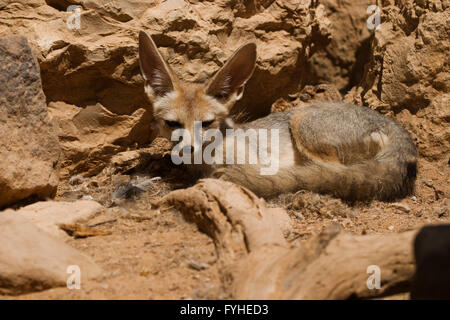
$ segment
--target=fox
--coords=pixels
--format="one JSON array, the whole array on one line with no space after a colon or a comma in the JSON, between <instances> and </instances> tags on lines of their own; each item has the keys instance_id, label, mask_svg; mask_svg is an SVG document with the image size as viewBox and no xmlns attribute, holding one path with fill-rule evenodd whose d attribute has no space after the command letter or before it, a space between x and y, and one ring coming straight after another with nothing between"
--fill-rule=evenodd
<instances>
[{"instance_id":1,"label":"fox","mask_svg":"<svg viewBox=\"0 0 450 320\"><path fill-rule=\"evenodd\" d=\"M263 175L259 172L263 164L235 164L219 163L191 165L201 172L200 177L226 180L242 186L262 197L271 197L279 194L307 190L351 201L370 200L391 201L408 196L414 192L417 169L417 150L409 133L397 122L368 107L341 102L319 102L281 112L275 112L250 122L236 123L230 113L233 106L243 96L244 88L254 71L257 60L257 47L255 43L248 43L240 47L212 77L203 83L188 82L177 76L162 56L150 35L142 30L139 34L139 63L144 82L144 90L153 107L153 122L160 136L170 139L175 130L182 129L190 133L189 138L183 137L184 150L189 149L194 152L194 122L201 123L203 129L213 128L224 132L228 129L276 129L278 133L278 171L271 175ZM223 145L228 143L226 133ZM205 148L207 142L200 147Z\"/></svg>"}]
</instances>

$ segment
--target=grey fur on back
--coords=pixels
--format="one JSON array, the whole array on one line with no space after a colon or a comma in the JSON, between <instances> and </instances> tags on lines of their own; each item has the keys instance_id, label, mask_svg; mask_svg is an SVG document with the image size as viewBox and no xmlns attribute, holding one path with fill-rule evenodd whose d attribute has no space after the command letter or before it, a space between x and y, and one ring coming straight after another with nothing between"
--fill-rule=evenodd
<instances>
[{"instance_id":1,"label":"grey fur on back","mask_svg":"<svg viewBox=\"0 0 450 320\"><path fill-rule=\"evenodd\" d=\"M329 193L342 198L352 200L358 200L374 198L381 200L391 200L403 197L413 192L417 171L417 153L416 148L409 134L403 127L393 120L384 116L369 108L340 103L322 103L311 106L310 115L305 118L299 131L299 136L304 138L307 142L319 148L326 142L336 148L340 163L323 162L311 161L308 166L310 171L305 175L301 171L300 176L308 184L307 189L323 193ZM382 147L374 146L374 136L387 138Z\"/></svg>"},{"instance_id":2,"label":"grey fur on back","mask_svg":"<svg viewBox=\"0 0 450 320\"><path fill-rule=\"evenodd\" d=\"M269 196L278 193L305 189L320 193L327 193L348 200L363 200L367 199L392 200L403 197L413 192L417 170L417 153L416 148L409 134L401 125L369 108L342 103L323 102L291 111L276 113L241 126L242 129L255 128L280 128L281 167L275 176L259 176L255 167L234 165L221 170L218 175L247 187L262 196ZM295 149L293 165L283 165L284 158L289 158L288 151Z\"/></svg>"}]
</instances>

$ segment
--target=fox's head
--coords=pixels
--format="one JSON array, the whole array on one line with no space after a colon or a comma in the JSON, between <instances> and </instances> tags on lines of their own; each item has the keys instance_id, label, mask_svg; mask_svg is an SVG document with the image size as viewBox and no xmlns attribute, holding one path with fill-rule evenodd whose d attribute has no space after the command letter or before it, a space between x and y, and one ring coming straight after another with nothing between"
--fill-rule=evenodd
<instances>
[{"instance_id":1,"label":"fox's head","mask_svg":"<svg viewBox=\"0 0 450 320\"><path fill-rule=\"evenodd\" d=\"M256 57L256 45L252 43L247 44L238 49L222 68L208 81L202 84L188 83L178 78L167 63L163 59L151 37L142 30L139 35L139 54L141 71L145 81L145 91L153 105L153 116L160 135L169 139L173 131L177 129L184 129L188 131L193 140L194 122L198 121L202 123L203 129L214 128L221 128L228 120L229 113L234 104L242 97L245 85L251 76L255 67ZM193 146L195 142L182 140L186 146Z\"/></svg>"}]
</instances>

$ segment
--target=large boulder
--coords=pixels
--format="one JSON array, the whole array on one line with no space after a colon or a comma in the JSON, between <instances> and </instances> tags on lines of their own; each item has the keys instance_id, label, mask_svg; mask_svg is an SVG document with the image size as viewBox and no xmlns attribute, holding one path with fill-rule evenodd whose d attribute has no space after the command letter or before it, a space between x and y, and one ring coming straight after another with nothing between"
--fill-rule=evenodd
<instances>
[{"instance_id":1,"label":"large boulder","mask_svg":"<svg viewBox=\"0 0 450 320\"><path fill-rule=\"evenodd\" d=\"M146 143L152 133L150 125L151 119L151 114L143 108L138 109L130 115L121 115L113 113L99 104L82 108L67 104L63 102L50 102L48 111L51 117L58 125L58 134L62 151L62 167L59 174L63 179L74 174L94 175L98 173L108 164L114 155L131 147L140 147Z\"/></svg>"},{"instance_id":2,"label":"large boulder","mask_svg":"<svg viewBox=\"0 0 450 320\"><path fill-rule=\"evenodd\" d=\"M39 67L25 38L21 36L0 37L0 176L0 207L31 197L42 198L50 197L55 195L58 182L58 174L57 167L60 151L58 139L55 128L49 118L47 111L46 99L42 90Z\"/></svg>"},{"instance_id":3,"label":"large boulder","mask_svg":"<svg viewBox=\"0 0 450 320\"><path fill-rule=\"evenodd\" d=\"M450 7L448 1L384 1L381 10L381 23L373 34L370 57L360 84L348 95L347 100L354 100L359 103L369 106L383 113L393 116L405 126L416 141L421 155L430 160L447 160L450 154L450 110L449 106L450 98L450 66L448 62L448 55L450 51Z\"/></svg>"},{"instance_id":4,"label":"large boulder","mask_svg":"<svg viewBox=\"0 0 450 320\"><path fill-rule=\"evenodd\" d=\"M326 9L326 14L331 23L331 40L329 45L319 51L309 59L307 76L309 84L318 84L329 83L334 85L343 92L358 84L361 79L365 64L370 57L370 47L371 33L367 26L366 20L368 19L367 8L376 2L372 0L360 0L356 1L352 0L321 0L320 2Z\"/></svg>"},{"instance_id":5,"label":"large boulder","mask_svg":"<svg viewBox=\"0 0 450 320\"><path fill-rule=\"evenodd\" d=\"M103 211L103 207L95 201L89 200L78 200L73 202L51 201L42 201L23 207L15 212L16 214L25 218L46 233L56 238L57 237L64 239L68 236L66 232L60 229L59 225L66 224L73 224L88 220Z\"/></svg>"},{"instance_id":6,"label":"large boulder","mask_svg":"<svg viewBox=\"0 0 450 320\"><path fill-rule=\"evenodd\" d=\"M39 61L44 91L48 102L65 102L69 118L73 108L84 108L88 106L102 106L113 114L131 116L140 108L151 110L151 106L144 93L138 58L138 33L141 28L151 34L163 55L178 74L188 81L204 81L213 75L239 46L250 41L258 44L258 61L254 75L247 85L245 96L233 112L243 112L252 118L269 113L271 104L280 97L296 92L306 73L306 61L314 52L329 42L329 27L323 6L312 0L250 1L237 0L201 1L169 0L165 1L123 0L112 1L108 0L20 0L14 1L0 0L0 35L19 34L26 35ZM106 165L110 158L97 156L105 153L110 155L124 150L123 146L108 141L103 145L93 145L91 137L85 138L81 129L74 140L62 133L64 148L62 166L68 168L64 174L73 174L79 172L89 164L84 160L91 157L99 169ZM121 130L128 142L137 143L139 147L151 141L153 136L147 120L147 131L142 130L141 121L137 124L133 119L125 124L133 126L128 130ZM129 130L142 134L139 138L127 139ZM99 127L98 131L110 131L108 127ZM93 174L97 171L89 167L86 172ZM80 4L80 11L69 6ZM80 147L75 146L75 140L80 141ZM75 147L73 152L65 149Z\"/></svg>"},{"instance_id":7,"label":"large boulder","mask_svg":"<svg viewBox=\"0 0 450 320\"><path fill-rule=\"evenodd\" d=\"M102 275L101 269L91 259L63 242L49 235L42 231L24 217L11 210L0 212L0 294L16 295L31 292L44 290L49 288L67 285L73 272L78 269L82 286L84 280L96 278Z\"/></svg>"}]
</instances>

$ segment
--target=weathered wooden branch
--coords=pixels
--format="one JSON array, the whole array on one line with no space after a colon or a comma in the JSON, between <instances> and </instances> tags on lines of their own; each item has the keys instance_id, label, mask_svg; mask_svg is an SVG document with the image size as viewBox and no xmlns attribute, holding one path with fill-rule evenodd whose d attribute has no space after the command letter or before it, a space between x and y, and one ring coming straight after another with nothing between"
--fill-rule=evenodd
<instances>
[{"instance_id":1,"label":"weathered wooden branch","mask_svg":"<svg viewBox=\"0 0 450 320\"><path fill-rule=\"evenodd\" d=\"M283 232L290 228L290 218L282 208L269 208L264 200L255 196L251 191L232 183L213 179L205 179L189 189L174 191L160 201L159 206L170 205L181 211L186 220L193 222L213 239L216 247L223 284L234 299L328 299L373 298L408 291L414 272L414 262L412 246L415 231L391 235L372 235L360 236L343 233L338 226L333 225L322 233L298 247L292 247L284 240ZM379 266L381 273L381 289L368 289L367 280L371 275L367 273L367 268L372 265Z\"/></svg>"}]
</instances>

